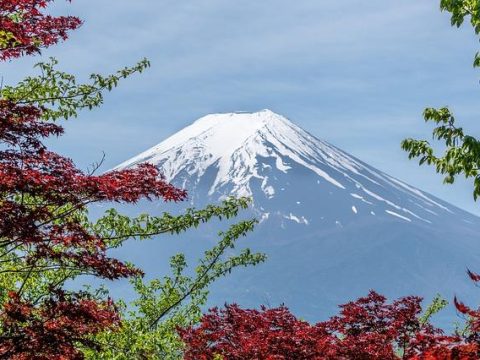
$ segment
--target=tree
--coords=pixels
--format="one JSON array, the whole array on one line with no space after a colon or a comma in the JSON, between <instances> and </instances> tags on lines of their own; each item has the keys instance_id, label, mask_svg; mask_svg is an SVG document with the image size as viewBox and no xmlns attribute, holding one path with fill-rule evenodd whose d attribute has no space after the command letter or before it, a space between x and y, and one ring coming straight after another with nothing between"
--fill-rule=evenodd
<instances>
[{"instance_id":1,"label":"tree","mask_svg":"<svg viewBox=\"0 0 480 360\"><path fill-rule=\"evenodd\" d=\"M166 214L161 218L144 215L131 219L111 209L99 221L91 222L88 217L88 205L101 202L135 203L142 199L172 201L180 201L186 198L186 192L167 183L153 166L144 164L132 169L95 174L101 164L95 164L90 171L80 171L71 160L48 150L43 141L45 137L62 135L63 128L52 121L77 115L80 109L98 107L103 101L103 92L113 89L121 79L142 71L149 66L148 60L143 60L133 67L123 69L110 76L92 75L90 83L78 84L74 76L57 70L55 59L37 65L41 72L40 76L29 77L15 86L6 86L0 90L0 262L0 358L17 359L81 359L90 351L97 351L106 335L120 330L123 321L118 306L101 290L66 291L64 284L81 275L91 275L106 279L132 278L141 295L145 294L140 269L109 256L109 250L120 246L129 238L145 239L163 233L178 233L213 218L232 217L248 203L243 199L226 201L223 205L208 207L204 210L191 210L177 217ZM50 0L0 0L0 59L4 60L37 53L42 49L67 38L68 31L80 27L81 21L74 17L53 17L43 12ZM164 285L172 289L168 304L150 325L154 326L181 306L189 297L204 294L209 283L237 266L253 264L263 260L263 256L246 251L236 256L224 257L225 248L233 247L237 238L250 230L255 223L251 220L234 225L219 244L206 255L199 276L190 281L180 277L184 265L180 254L172 263L178 283Z\"/></svg>"},{"instance_id":2,"label":"tree","mask_svg":"<svg viewBox=\"0 0 480 360\"><path fill-rule=\"evenodd\" d=\"M185 359L206 360L228 359L233 360L264 360L353 359L358 360L393 359L476 359L480 353L477 344L464 344L459 336L445 336L440 329L434 328L421 316L420 297L405 297L388 304L386 298L372 291L365 297L341 306L341 312L327 321L313 325L298 319L284 306L278 308L268 309L264 307L260 310L245 310L236 305L228 305L223 309L214 308L202 318L200 325L178 330L186 344Z\"/></svg>"},{"instance_id":3,"label":"tree","mask_svg":"<svg viewBox=\"0 0 480 360\"><path fill-rule=\"evenodd\" d=\"M403 140L401 146L407 152L410 159L419 158L419 165L427 164L435 166L436 172L444 176L444 183L453 184L457 176L462 175L466 178L473 178L473 196L476 201L480 193L480 141L473 136L466 134L462 128L456 125L456 119L448 107L428 108L424 110L424 118L426 122L432 122L436 125L433 130L433 139L442 142L445 147L444 154L436 155L434 149L427 140L407 139ZM467 317L467 327L463 335L463 344L446 352L443 348L437 352L433 352L432 358L437 357L447 359L447 354L459 358L478 358L480 354L479 350L480 310L474 310L460 302L455 297L454 302L457 311ZM468 19L476 34L480 34L480 5L478 1L472 0L442 0L440 4L441 10L451 13L451 25L459 27ZM480 275L467 270L467 272L472 281L476 283L480 280ZM476 68L480 67L480 53L477 51L472 65Z\"/></svg>"},{"instance_id":4,"label":"tree","mask_svg":"<svg viewBox=\"0 0 480 360\"><path fill-rule=\"evenodd\" d=\"M115 332L107 331L98 335L95 340L102 345L102 351L87 351L87 358L96 359L158 359L164 360L183 359L183 344L177 333L177 328L191 326L201 320L202 306L206 303L209 285L217 279L229 273L238 266L254 265L265 260L265 256L261 254L252 254L247 248L237 255L226 256L226 251L234 248L238 239L248 234L253 228L256 220L248 220L231 225L227 231L219 233L220 241L212 248L206 251L192 275L188 275L186 259L182 253L172 257L171 261L172 275L153 280L147 283L140 278L131 280L139 297L128 307L123 303L124 320L122 324L122 328ZM187 210L187 214L174 218L167 214L168 221L165 221L165 228L170 232L176 232L191 227L191 219L203 222L213 216L230 218L236 216L239 208L246 208L249 202L245 199L228 199L220 206L209 205L205 210L197 211L191 209Z\"/></svg>"},{"instance_id":5,"label":"tree","mask_svg":"<svg viewBox=\"0 0 480 360\"><path fill-rule=\"evenodd\" d=\"M444 175L444 183L452 184L458 175L474 179L473 190L474 200L480 195L480 141L464 132L463 128L457 126L455 118L447 106L440 108L426 108L424 112L424 118L426 122L434 122L433 139L442 142L445 146L445 150L442 156L437 155L429 142L425 140L407 139L403 140L401 146L409 154L409 158L419 158L419 165L426 164L435 166L437 172ZM442 11L451 12L451 22L452 26L460 27L468 17L476 35L480 34L480 7L477 0L441 0L440 6ZM480 67L480 52L476 53L473 63L474 68Z\"/></svg>"},{"instance_id":6,"label":"tree","mask_svg":"<svg viewBox=\"0 0 480 360\"><path fill-rule=\"evenodd\" d=\"M39 358L55 358L55 356L80 357L75 344L93 346L90 336L104 329L118 327L120 318L113 303L110 299L100 300L85 292L69 293L61 289L67 280L83 274L88 274L110 279L140 275L140 270L107 256L110 240L100 236L86 225L87 204L103 201L134 202L142 198L162 198L166 200L180 200L186 197L185 192L174 188L159 177L157 169L147 165L135 169L96 176L79 171L70 160L48 151L40 138L61 134L63 129L58 125L44 121L48 113L44 107L34 103L31 98L16 96L20 93L8 87L0 100L0 140L2 144L0 155L0 189L1 195L0 210L2 214L0 221L0 280L2 287L0 298L2 306L0 336L0 355L5 358L29 358L34 354ZM38 87L33 93L37 98L45 88ZM51 115L64 110L62 103Z\"/></svg>"},{"instance_id":7,"label":"tree","mask_svg":"<svg viewBox=\"0 0 480 360\"><path fill-rule=\"evenodd\" d=\"M67 16L53 17L49 15L45 15L42 11L51 0L0 0L0 59L4 60L30 54L39 53L41 48L47 47L57 43L61 39L65 40L69 30L73 30L77 28L81 25L81 21L77 17Z\"/></svg>"}]
</instances>

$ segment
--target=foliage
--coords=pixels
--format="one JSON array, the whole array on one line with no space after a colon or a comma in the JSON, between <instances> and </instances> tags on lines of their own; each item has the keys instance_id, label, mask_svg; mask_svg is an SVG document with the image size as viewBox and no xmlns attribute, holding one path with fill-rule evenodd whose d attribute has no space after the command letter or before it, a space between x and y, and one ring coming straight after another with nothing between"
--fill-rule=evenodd
<instances>
[{"instance_id":1,"label":"foliage","mask_svg":"<svg viewBox=\"0 0 480 360\"><path fill-rule=\"evenodd\" d=\"M11 293L9 302L4 305L1 318L3 331L0 346L0 352L3 359L80 359L81 355L71 343L76 342L92 348L97 348L97 344L90 340L90 336L106 328L114 329L120 325L120 319L111 300L101 303L89 297L89 294L67 294L59 290L40 306L36 306L32 303L22 299L18 293Z\"/></svg>"},{"instance_id":2,"label":"foliage","mask_svg":"<svg viewBox=\"0 0 480 360\"><path fill-rule=\"evenodd\" d=\"M436 156L432 147L427 140L404 139L401 147L409 153L409 158L419 157L420 166L424 163L434 165L438 173L445 175L444 179L444 183L452 184L457 176L462 174L467 178L474 178L474 186L473 195L476 200L480 194L480 141L470 135L465 135L463 129L455 125L455 120L449 109L445 107L439 109L427 108L424 113L425 121L432 121L437 125L433 131L433 138L444 142L446 148L443 156Z\"/></svg>"},{"instance_id":3,"label":"foliage","mask_svg":"<svg viewBox=\"0 0 480 360\"><path fill-rule=\"evenodd\" d=\"M439 329L435 328L421 318L420 297L405 297L388 304L386 298L372 291L368 296L341 306L340 314L331 318L327 321L312 325L298 319L284 306L278 308L255 310L242 309L237 305L226 305L224 309L214 308L202 317L200 325L178 330L186 345L185 360L208 360L226 359L231 360L263 360L276 359L280 360L337 359L373 360L404 359L418 360L423 359L477 359L480 355L480 348L478 344L478 330L473 330L469 337L447 336ZM460 310L463 305L458 304Z\"/></svg>"},{"instance_id":4,"label":"foliage","mask_svg":"<svg viewBox=\"0 0 480 360\"><path fill-rule=\"evenodd\" d=\"M106 332L97 337L97 342L102 344L102 352L91 351L86 358L99 359L130 359L134 358L157 359L182 359L183 345L176 332L177 327L184 327L192 325L198 322L201 316L201 308L206 302L208 293L207 288L212 282L228 273L236 267L254 265L264 260L265 256L261 254L252 254L247 248L236 255L227 255L226 251L233 248L238 238L244 236L254 228L255 220L250 220L231 225L227 231L219 233L220 239L216 246L206 251L191 277L187 273L187 265L184 255L179 254L171 258L172 275L151 281L147 283L140 278L135 278L132 282L139 297L133 303L131 307L124 307L125 318L122 324L122 328L115 332ZM204 221L215 213L217 217L232 217L238 210L238 201L245 208L248 203L243 199L229 199L220 207L208 206L206 210L199 213L189 210L187 215L176 218L169 218L165 225L169 232L173 233L183 229L185 222Z\"/></svg>"},{"instance_id":5,"label":"foliage","mask_svg":"<svg viewBox=\"0 0 480 360\"><path fill-rule=\"evenodd\" d=\"M425 324L429 322L432 317L443 309L448 305L448 301L447 301L443 298L442 298L440 294L437 294L432 301L425 310L423 314L419 319L422 324Z\"/></svg>"},{"instance_id":6,"label":"foliage","mask_svg":"<svg viewBox=\"0 0 480 360\"><path fill-rule=\"evenodd\" d=\"M426 164L435 166L437 172L444 175L444 183L450 184L454 182L456 177L460 175L474 179L473 195L476 200L480 194L480 141L474 137L465 133L462 128L457 126L455 118L448 107L436 108L426 108L423 115L426 122L434 122L433 139L442 142L445 147L444 153L440 156L436 155L434 149L428 141L409 138L402 141L402 148L409 153L409 158L419 158L419 165ZM441 10L451 13L451 22L452 26L460 27L464 22L465 18L469 18L476 34L480 34L480 3L476 0L441 0ZM480 53L476 53L472 66L480 68Z\"/></svg>"},{"instance_id":7,"label":"foliage","mask_svg":"<svg viewBox=\"0 0 480 360\"><path fill-rule=\"evenodd\" d=\"M63 331L58 325L79 321L72 309L85 312L85 323L96 324L98 330L117 323L117 315L111 306L85 298L84 294L75 294L75 301L59 289L67 279L84 273L110 279L140 275L140 270L107 256L108 241L84 226L84 216L88 204L104 201L133 203L143 198L151 199L162 198L167 201L184 199L186 195L184 191L176 189L159 177L158 170L150 165L142 165L133 170L114 171L98 176L84 173L75 167L72 161L48 150L42 142L42 138L61 134L63 130L59 125L45 122L41 117L42 109L31 105L19 105L3 98L0 102L0 139L2 146L0 157L0 258L3 291L0 295L7 319L12 319L6 308L32 308L27 313L35 318L35 323L47 323L52 312L47 310L63 303L72 307L63 317L70 317L44 330L52 332L41 338L48 339ZM20 338L31 332L31 319L22 322L3 321L0 330L1 355L8 357L12 354L30 352L30 342L22 350ZM64 347L55 347L49 342L34 346L37 356L45 352L45 357L67 354L82 337L82 333L61 336ZM89 301L89 307L98 307L87 312L81 309L85 301ZM30 293L36 299L23 295L26 288L38 290ZM102 318L108 319L104 309L110 309L110 323ZM43 290L39 294L39 285Z\"/></svg>"},{"instance_id":8,"label":"foliage","mask_svg":"<svg viewBox=\"0 0 480 360\"><path fill-rule=\"evenodd\" d=\"M476 0L441 0L440 5L441 10L451 13L451 25L454 26L459 27L463 24L466 17L468 17L473 28L476 34L480 34L480 3ZM477 52L474 59L474 66L479 68L480 64L480 53Z\"/></svg>"},{"instance_id":9,"label":"foliage","mask_svg":"<svg viewBox=\"0 0 480 360\"><path fill-rule=\"evenodd\" d=\"M419 158L419 165L426 164L435 166L436 172L444 175L444 183L452 184L458 175L462 175L466 178L473 178L473 196L476 201L480 193L480 141L464 132L463 128L457 126L455 117L447 106L440 108L426 108L423 115L426 122L432 121L435 125L433 132L433 139L440 141L445 148L441 156L435 155L434 149L428 141L408 138L402 141L401 147L408 152L410 158ZM480 310L473 310L455 298L454 304L458 312L467 317L467 327L462 331L457 331L457 342L446 346L437 345L424 354L425 358L434 359L477 359L480 355ZM450 12L452 26L460 27L468 18L476 34L480 34L480 2L476 0L441 0L440 6L442 11ZM477 52L474 58L473 67L480 67L480 53ZM480 276L468 270L469 277L475 282L480 281Z\"/></svg>"},{"instance_id":10,"label":"foliage","mask_svg":"<svg viewBox=\"0 0 480 360\"><path fill-rule=\"evenodd\" d=\"M61 39L65 40L69 30L74 30L80 26L81 22L78 18L70 16L66 17L62 16L58 17L43 14L42 9L46 7L51 0L0 0L0 60L4 60L30 54L38 53L41 48L50 46L57 43Z\"/></svg>"},{"instance_id":11,"label":"foliage","mask_svg":"<svg viewBox=\"0 0 480 360\"><path fill-rule=\"evenodd\" d=\"M43 108L42 118L48 120L67 119L71 117L76 117L81 109L90 109L97 107L103 103L103 91L107 90L109 91L116 87L121 79L127 78L135 73L140 73L150 66L150 62L145 58L132 67L126 67L109 76L103 76L99 74L90 74L91 83L77 84L76 78L70 74L56 69L58 61L51 57L49 62L40 62L36 66L40 71L40 75L27 77L15 86L5 86L1 91L2 97L17 104L26 105L33 105Z\"/></svg>"}]
</instances>

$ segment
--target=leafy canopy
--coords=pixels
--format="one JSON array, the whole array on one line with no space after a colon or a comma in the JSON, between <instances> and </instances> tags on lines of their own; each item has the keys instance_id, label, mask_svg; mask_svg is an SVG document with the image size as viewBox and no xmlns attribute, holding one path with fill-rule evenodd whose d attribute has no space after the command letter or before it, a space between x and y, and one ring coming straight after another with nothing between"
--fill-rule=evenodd
<instances>
[{"instance_id":1,"label":"leafy canopy","mask_svg":"<svg viewBox=\"0 0 480 360\"><path fill-rule=\"evenodd\" d=\"M420 297L405 297L388 304L386 298L372 291L367 296L341 306L340 314L331 318L327 321L313 325L298 319L285 307L255 310L243 309L237 305L227 305L222 309L214 308L203 316L199 325L180 330L181 337L186 342L185 360L253 360L286 359L290 360L345 359L365 360L434 359L452 359L453 354L461 354L461 359L474 359L478 352L477 345L463 344L458 336L447 336L424 320L421 314Z\"/></svg>"}]
</instances>

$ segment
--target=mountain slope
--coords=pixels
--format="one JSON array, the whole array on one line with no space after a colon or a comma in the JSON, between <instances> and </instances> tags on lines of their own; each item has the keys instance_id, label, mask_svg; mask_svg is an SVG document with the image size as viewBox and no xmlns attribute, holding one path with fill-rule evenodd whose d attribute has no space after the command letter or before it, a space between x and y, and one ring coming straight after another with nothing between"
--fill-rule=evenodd
<instances>
[{"instance_id":1,"label":"mountain slope","mask_svg":"<svg viewBox=\"0 0 480 360\"><path fill-rule=\"evenodd\" d=\"M158 145L118 166L124 168L143 162L153 163L159 167L168 180L187 188L192 195L197 195L198 183L208 188L208 197L218 199L228 195L241 196L255 196L256 207L261 211L260 200L289 197L279 193L293 190L290 177L301 177L316 181L305 184L295 203L306 193L308 199L319 200L319 192L331 202L348 202L343 210L350 214L367 213L371 216L388 215L407 221L436 222L440 217L453 214L453 207L373 168L329 144L314 137L285 118L268 110L252 113L215 114L203 117ZM290 220L307 223L309 219L292 214ZM473 216L463 212L461 221L469 221ZM310 221L318 221L321 217L313 217ZM327 194L334 194L331 200Z\"/></svg>"},{"instance_id":2,"label":"mountain slope","mask_svg":"<svg viewBox=\"0 0 480 360\"><path fill-rule=\"evenodd\" d=\"M123 169L145 161L157 165L169 181L188 190L193 205L198 206L217 201L227 196L252 196L254 200L253 212L262 223L246 245L269 254L269 262L254 269L247 269L220 283L213 293L213 301L219 303L236 300L250 306L267 302L273 304L284 302L303 316L314 319L332 313L334 305L364 294L372 287L391 296L418 294L431 298L438 291L450 298L453 291L469 299L476 298L476 289L465 276L465 267L480 268L479 218L421 191L370 166L330 144L318 139L283 117L268 110L255 113L212 114L202 118L150 149L118 166ZM161 248L151 248L153 254Z\"/></svg>"}]
</instances>

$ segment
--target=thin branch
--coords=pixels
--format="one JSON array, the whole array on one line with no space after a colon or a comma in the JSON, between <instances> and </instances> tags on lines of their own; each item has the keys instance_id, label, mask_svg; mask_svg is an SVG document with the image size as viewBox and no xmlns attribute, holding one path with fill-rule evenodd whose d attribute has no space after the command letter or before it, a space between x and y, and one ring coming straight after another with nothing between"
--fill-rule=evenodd
<instances>
[{"instance_id":1,"label":"thin branch","mask_svg":"<svg viewBox=\"0 0 480 360\"><path fill-rule=\"evenodd\" d=\"M150 328L155 327L162 318L169 312L180 304L186 299L193 293L208 274L213 267L220 259L220 257L228 247L228 244L225 243L219 250L214 258L207 267L201 274L199 277L197 277L194 283L186 293L179 299L162 311L158 317L150 324Z\"/></svg>"}]
</instances>

